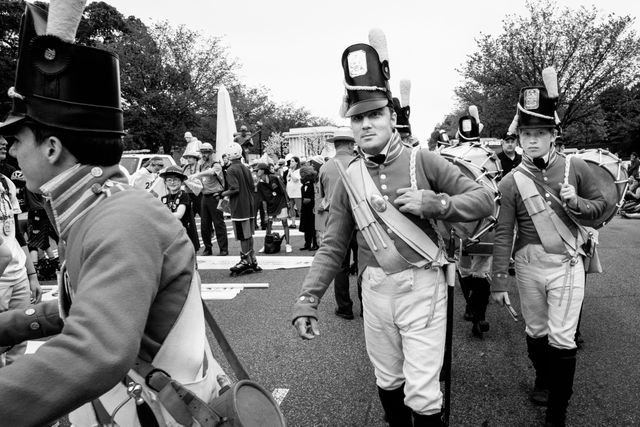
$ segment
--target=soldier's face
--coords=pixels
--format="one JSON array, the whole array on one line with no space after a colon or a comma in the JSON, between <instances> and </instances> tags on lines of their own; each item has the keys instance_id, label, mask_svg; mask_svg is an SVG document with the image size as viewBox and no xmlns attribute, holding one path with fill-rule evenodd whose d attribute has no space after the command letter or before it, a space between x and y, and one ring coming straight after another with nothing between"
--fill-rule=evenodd
<instances>
[{"instance_id":1,"label":"soldier's face","mask_svg":"<svg viewBox=\"0 0 640 427\"><path fill-rule=\"evenodd\" d=\"M384 107L375 110L352 116L351 119L351 126L357 145L366 153L371 155L379 153L385 146L391 137L396 123L396 113L391 113L389 108Z\"/></svg>"},{"instance_id":2,"label":"soldier's face","mask_svg":"<svg viewBox=\"0 0 640 427\"><path fill-rule=\"evenodd\" d=\"M534 158L541 157L545 155L549 152L551 145L555 140L555 134L552 128L528 128L519 130L519 139L523 150L529 157Z\"/></svg>"},{"instance_id":3,"label":"soldier's face","mask_svg":"<svg viewBox=\"0 0 640 427\"><path fill-rule=\"evenodd\" d=\"M15 140L10 150L10 154L18 160L19 166L23 173L26 183L26 187L33 192L40 193L40 187L56 175L54 168L47 155L49 148L49 143L46 141L41 143L37 142L33 131L24 125L14 136Z\"/></svg>"}]
</instances>

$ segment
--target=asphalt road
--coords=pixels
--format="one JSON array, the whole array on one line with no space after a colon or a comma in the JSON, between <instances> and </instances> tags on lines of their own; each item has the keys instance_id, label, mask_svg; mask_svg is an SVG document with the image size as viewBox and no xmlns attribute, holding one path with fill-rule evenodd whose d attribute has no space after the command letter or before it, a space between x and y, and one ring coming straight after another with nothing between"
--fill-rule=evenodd
<instances>
[{"instance_id":1,"label":"asphalt road","mask_svg":"<svg viewBox=\"0 0 640 427\"><path fill-rule=\"evenodd\" d=\"M291 308L307 269L269 271L231 279L226 271L201 271L204 283L227 282L269 282L269 289L245 289L233 299L208 303L223 330L251 376L268 390L287 389L281 406L290 426L384 426L371 365L366 354L359 309L355 308L356 320L349 321L334 316L335 303L331 286L320 306L320 336L310 342L298 339L290 322ZM601 233L600 254L605 273L588 277L581 330L586 342L579 356L573 395L568 415L568 426L640 426L640 296L637 264L640 245L640 221L615 218ZM456 288L453 353L452 426L537 426L543 424L544 410L529 403L526 396L533 382L533 369L527 357L523 322L514 322L502 307L490 306L488 312L491 331L481 340L471 337L469 323L462 320L464 307L460 291ZM302 237L293 238L294 255L309 254L296 251L302 244ZM230 256L238 256L238 247L230 239ZM511 293L513 307L520 307L517 293ZM218 360L223 359L215 341L211 338ZM352 277L352 297L356 302L355 281Z\"/></svg>"}]
</instances>

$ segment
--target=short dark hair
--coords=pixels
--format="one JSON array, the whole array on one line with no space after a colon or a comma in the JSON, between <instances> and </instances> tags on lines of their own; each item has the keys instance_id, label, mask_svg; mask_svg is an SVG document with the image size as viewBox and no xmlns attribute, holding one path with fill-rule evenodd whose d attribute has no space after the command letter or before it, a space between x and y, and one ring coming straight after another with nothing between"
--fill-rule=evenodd
<instances>
[{"instance_id":1,"label":"short dark hair","mask_svg":"<svg viewBox=\"0 0 640 427\"><path fill-rule=\"evenodd\" d=\"M34 134L37 143L42 144L48 138L54 136L58 138L62 144L81 164L85 164L103 166L111 166L119 163L123 152L123 146L122 137L115 135L81 132L56 128L29 121L26 125L31 129Z\"/></svg>"}]
</instances>

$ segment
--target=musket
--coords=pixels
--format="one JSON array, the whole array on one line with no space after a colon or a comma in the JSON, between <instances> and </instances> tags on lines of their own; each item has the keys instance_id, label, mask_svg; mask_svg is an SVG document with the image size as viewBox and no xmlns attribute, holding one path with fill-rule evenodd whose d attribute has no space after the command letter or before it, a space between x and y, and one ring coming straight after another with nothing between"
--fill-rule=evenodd
<instances>
[{"instance_id":1,"label":"musket","mask_svg":"<svg viewBox=\"0 0 640 427\"><path fill-rule=\"evenodd\" d=\"M445 344L443 366L440 378L444 382L443 405L443 414L442 418L445 426L449 426L449 421L451 409L451 376L452 354L453 309L454 305L454 298L455 272L456 265L453 261L455 250L455 240L456 236L453 227L450 231L449 242L447 250L447 254L452 262L444 267L455 271L449 271L446 275L447 281L447 318L445 338Z\"/></svg>"}]
</instances>

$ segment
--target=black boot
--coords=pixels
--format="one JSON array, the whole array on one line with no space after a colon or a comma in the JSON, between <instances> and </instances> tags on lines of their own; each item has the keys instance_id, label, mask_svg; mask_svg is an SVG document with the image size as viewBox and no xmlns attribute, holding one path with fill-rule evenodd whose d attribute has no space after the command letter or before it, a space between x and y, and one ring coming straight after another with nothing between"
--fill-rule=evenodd
<instances>
[{"instance_id":1,"label":"black boot","mask_svg":"<svg viewBox=\"0 0 640 427\"><path fill-rule=\"evenodd\" d=\"M472 282L473 278L470 276L462 277L458 271L458 277L461 289L466 303L464 316L464 320L469 321L473 321L473 313L472 306L470 300L470 295L472 286Z\"/></svg>"},{"instance_id":2,"label":"black boot","mask_svg":"<svg viewBox=\"0 0 640 427\"><path fill-rule=\"evenodd\" d=\"M573 389L572 390L576 365L576 357L577 349L559 349L549 346L548 352L549 354L550 379L549 386L549 397L545 423L545 427L565 427L566 412Z\"/></svg>"},{"instance_id":3,"label":"black boot","mask_svg":"<svg viewBox=\"0 0 640 427\"><path fill-rule=\"evenodd\" d=\"M535 338L528 336L526 338L527 342L528 354L536 372L536 376L533 390L529 396L530 401L537 405L546 406L548 401L549 389L549 373L548 350L548 337L546 336Z\"/></svg>"},{"instance_id":4,"label":"black boot","mask_svg":"<svg viewBox=\"0 0 640 427\"><path fill-rule=\"evenodd\" d=\"M378 392L385 415L385 420L389 425L391 427L412 427L411 413L412 413L411 409L404 404L404 400L405 396L404 391L404 382L401 386L393 390L385 390L378 387Z\"/></svg>"},{"instance_id":5,"label":"black boot","mask_svg":"<svg viewBox=\"0 0 640 427\"><path fill-rule=\"evenodd\" d=\"M490 284L486 278L482 278L472 277L472 287L469 301L470 299L473 316L472 322L473 320L472 334L477 337L482 338L484 332L488 332L490 327L489 323L486 320L486 311L489 299L490 291Z\"/></svg>"},{"instance_id":6,"label":"black boot","mask_svg":"<svg viewBox=\"0 0 640 427\"><path fill-rule=\"evenodd\" d=\"M413 427L444 427L445 425L442 419L442 413L438 413L430 415L421 415L413 412L413 421L414 419Z\"/></svg>"}]
</instances>

